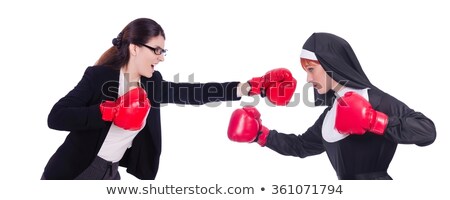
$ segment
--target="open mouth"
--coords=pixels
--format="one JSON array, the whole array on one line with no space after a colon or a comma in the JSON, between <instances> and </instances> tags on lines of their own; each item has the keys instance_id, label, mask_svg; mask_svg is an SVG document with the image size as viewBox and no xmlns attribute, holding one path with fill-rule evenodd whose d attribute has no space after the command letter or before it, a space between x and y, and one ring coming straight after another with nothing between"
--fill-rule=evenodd
<instances>
[{"instance_id":1,"label":"open mouth","mask_svg":"<svg viewBox=\"0 0 450 200\"><path fill-rule=\"evenodd\" d=\"M312 83L314 88L319 89L321 89L321 85L317 83Z\"/></svg>"}]
</instances>

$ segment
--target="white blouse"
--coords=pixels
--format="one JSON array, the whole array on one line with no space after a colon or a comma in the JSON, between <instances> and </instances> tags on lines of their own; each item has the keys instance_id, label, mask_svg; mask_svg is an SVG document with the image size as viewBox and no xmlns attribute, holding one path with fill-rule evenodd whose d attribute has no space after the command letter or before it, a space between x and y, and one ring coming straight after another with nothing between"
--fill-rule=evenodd
<instances>
[{"instance_id":1,"label":"white blouse","mask_svg":"<svg viewBox=\"0 0 450 200\"><path fill-rule=\"evenodd\" d=\"M97 155L102 158L108 161L115 162L120 161L127 149L132 146L132 142L134 138L145 126L149 111L144 119L143 126L138 130L133 131L127 130L121 129L123 128L118 127L113 123L110 128L108 133ZM125 83L125 76L122 70L120 72L119 82L118 95L120 96L124 95L125 91L125 86L127 82L129 84L128 79Z\"/></svg>"}]
</instances>

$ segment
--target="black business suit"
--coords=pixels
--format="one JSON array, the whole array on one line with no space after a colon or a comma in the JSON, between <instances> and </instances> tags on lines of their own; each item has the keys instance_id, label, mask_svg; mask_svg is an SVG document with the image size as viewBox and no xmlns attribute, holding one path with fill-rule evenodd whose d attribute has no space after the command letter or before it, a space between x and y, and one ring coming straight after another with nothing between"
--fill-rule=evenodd
<instances>
[{"instance_id":1,"label":"black business suit","mask_svg":"<svg viewBox=\"0 0 450 200\"><path fill-rule=\"evenodd\" d=\"M43 174L46 179L73 179L83 171L95 159L112 123L103 121L99 107L100 103L105 100L115 100L118 96L118 91L120 70L107 66L95 66L87 68L81 80L76 87L54 105L48 117L48 126L53 129L66 131L70 131L64 142L50 159ZM195 84L187 83L174 83L164 81L160 73L156 70L151 78L141 77L141 83L147 92L151 104L151 108L147 118L146 126L137 134L132 143L132 147L127 149L119 165L127 168L127 172L141 179L154 179L158 170L161 147L161 136L160 103L192 104L197 105L215 101L239 100L236 90L239 82Z\"/></svg>"}]
</instances>

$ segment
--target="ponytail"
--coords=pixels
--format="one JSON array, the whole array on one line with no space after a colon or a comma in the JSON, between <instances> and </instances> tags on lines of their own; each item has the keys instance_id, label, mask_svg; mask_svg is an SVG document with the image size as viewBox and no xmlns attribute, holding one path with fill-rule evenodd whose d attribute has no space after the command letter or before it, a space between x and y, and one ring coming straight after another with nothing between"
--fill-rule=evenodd
<instances>
[{"instance_id":1,"label":"ponytail","mask_svg":"<svg viewBox=\"0 0 450 200\"><path fill-rule=\"evenodd\" d=\"M103 53L95 64L96 65L105 65L114 67L119 68L126 65L129 59L129 51L128 49L130 44L138 44L145 43L151 38L160 35L165 38L164 32L162 28L158 23L153 20L146 18L140 18L131 22L119 33L117 37L112 40L113 46Z\"/></svg>"}]
</instances>

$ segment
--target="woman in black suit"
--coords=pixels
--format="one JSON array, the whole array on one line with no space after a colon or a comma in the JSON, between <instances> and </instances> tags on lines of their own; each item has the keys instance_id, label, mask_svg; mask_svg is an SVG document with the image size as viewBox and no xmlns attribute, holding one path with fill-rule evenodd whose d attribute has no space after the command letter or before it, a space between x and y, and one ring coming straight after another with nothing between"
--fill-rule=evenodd
<instances>
[{"instance_id":1,"label":"woman in black suit","mask_svg":"<svg viewBox=\"0 0 450 200\"><path fill-rule=\"evenodd\" d=\"M120 179L117 167L122 166L127 168L127 172L140 179L154 179L158 170L161 147L161 135L160 108L161 103L191 104L198 105L216 101L224 101L239 100L243 93L252 95L264 93L267 88L275 87L284 81L282 76L272 70L262 77L255 78L247 83L232 82L218 83L176 83L164 81L160 73L153 69L158 63L164 61L165 51L165 34L160 25L151 19L141 18L129 23L113 41L113 46L104 53L97 62L95 66L88 67L78 85L64 97L55 104L48 117L48 126L54 130L70 131L64 142L48 161L41 179ZM278 98L284 100L288 98L271 95L271 100L275 102L280 102ZM270 79L276 86L269 86L266 77ZM283 75L290 73L283 69Z\"/></svg>"}]
</instances>

